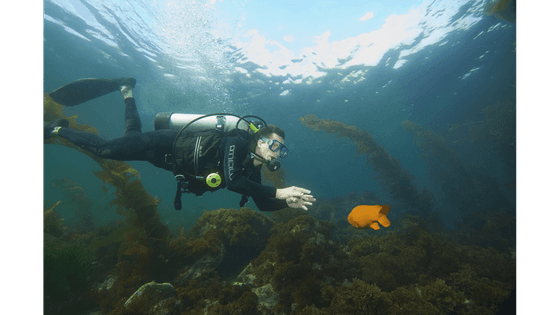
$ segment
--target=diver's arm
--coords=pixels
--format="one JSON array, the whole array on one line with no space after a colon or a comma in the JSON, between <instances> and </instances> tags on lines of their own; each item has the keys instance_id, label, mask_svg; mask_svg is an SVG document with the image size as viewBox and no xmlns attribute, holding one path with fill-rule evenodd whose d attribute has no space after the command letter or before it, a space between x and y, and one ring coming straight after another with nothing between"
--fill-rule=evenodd
<instances>
[{"instance_id":1,"label":"diver's arm","mask_svg":"<svg viewBox=\"0 0 560 315\"><path fill-rule=\"evenodd\" d=\"M254 197L256 196L252 197L259 210L264 211L275 211L283 209L288 207L287 201L273 198L259 197Z\"/></svg>"},{"instance_id":2,"label":"diver's arm","mask_svg":"<svg viewBox=\"0 0 560 315\"><path fill-rule=\"evenodd\" d=\"M261 196L252 196L253 199L259 210L264 211L275 211L283 209L289 207L286 199L282 200L271 197ZM260 184L261 182L261 172L254 172L251 177L250 180L254 181Z\"/></svg>"}]
</instances>

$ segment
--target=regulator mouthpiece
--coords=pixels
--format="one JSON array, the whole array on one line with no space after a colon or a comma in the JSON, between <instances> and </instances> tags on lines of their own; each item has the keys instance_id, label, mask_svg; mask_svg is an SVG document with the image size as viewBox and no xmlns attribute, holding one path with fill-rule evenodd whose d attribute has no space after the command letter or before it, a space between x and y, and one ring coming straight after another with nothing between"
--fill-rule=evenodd
<instances>
[{"instance_id":1,"label":"regulator mouthpiece","mask_svg":"<svg viewBox=\"0 0 560 315\"><path fill-rule=\"evenodd\" d=\"M280 162L276 160L272 160L274 161L267 162L266 165L269 171L274 172L280 169Z\"/></svg>"}]
</instances>

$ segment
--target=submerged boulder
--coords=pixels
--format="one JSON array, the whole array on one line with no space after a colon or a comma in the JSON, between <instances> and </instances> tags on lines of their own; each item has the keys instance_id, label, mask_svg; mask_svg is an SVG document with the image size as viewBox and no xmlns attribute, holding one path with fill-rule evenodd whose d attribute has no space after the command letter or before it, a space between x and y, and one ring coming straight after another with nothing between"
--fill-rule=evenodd
<instances>
[{"instance_id":1,"label":"submerged boulder","mask_svg":"<svg viewBox=\"0 0 560 315\"><path fill-rule=\"evenodd\" d=\"M176 285L184 285L190 280L200 278L209 273L216 272L224 279L238 273L253 259L257 257L266 246L270 229L273 225L274 221L262 213L246 208L240 210L232 209L222 209L204 212L194 227L189 231L185 237L181 236L174 241L172 246L174 252L181 252L185 254L184 266L180 268L179 276L172 282Z\"/></svg>"},{"instance_id":2,"label":"submerged boulder","mask_svg":"<svg viewBox=\"0 0 560 315\"><path fill-rule=\"evenodd\" d=\"M272 284L268 284L258 288L252 289L253 293L257 294L259 308L261 311L265 311L265 309L269 311L273 310L277 303L278 298L278 294L274 290Z\"/></svg>"},{"instance_id":3,"label":"submerged boulder","mask_svg":"<svg viewBox=\"0 0 560 315\"><path fill-rule=\"evenodd\" d=\"M142 285L124 304L124 308L128 311L136 313L148 313L147 311L152 309L165 299L171 298L177 295L175 288L169 283L157 283L154 281Z\"/></svg>"},{"instance_id":4,"label":"submerged boulder","mask_svg":"<svg viewBox=\"0 0 560 315\"><path fill-rule=\"evenodd\" d=\"M222 262L224 257L226 253L226 249L223 244L219 244L220 246L220 251L217 253L207 254L203 256L198 259L193 263L186 266L183 270L180 275L176 280L176 283L185 284L190 280L199 278L206 273L216 270Z\"/></svg>"}]
</instances>

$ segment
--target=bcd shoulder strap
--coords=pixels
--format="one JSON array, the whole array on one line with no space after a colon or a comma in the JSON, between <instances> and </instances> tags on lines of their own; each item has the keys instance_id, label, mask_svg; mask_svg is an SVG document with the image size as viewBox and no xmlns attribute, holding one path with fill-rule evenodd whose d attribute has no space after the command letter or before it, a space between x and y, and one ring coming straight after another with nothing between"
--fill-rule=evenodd
<instances>
[{"instance_id":1,"label":"bcd shoulder strap","mask_svg":"<svg viewBox=\"0 0 560 315\"><path fill-rule=\"evenodd\" d=\"M200 197L205 191L213 191L225 187L225 182L221 180L223 177L223 168L221 164L221 141L226 133L216 130L204 130L206 131L188 132L182 132L177 136L172 153L171 157L174 175L177 180L177 190L175 198L175 209L179 211L182 207L181 198L181 193L193 193Z\"/></svg>"},{"instance_id":2,"label":"bcd shoulder strap","mask_svg":"<svg viewBox=\"0 0 560 315\"><path fill-rule=\"evenodd\" d=\"M224 135L223 132L211 130L196 132L184 132L177 137L172 155L174 170L175 175L180 174L187 176L197 176L201 175L205 168L211 164L220 162L219 155L221 141Z\"/></svg>"},{"instance_id":3,"label":"bcd shoulder strap","mask_svg":"<svg viewBox=\"0 0 560 315\"><path fill-rule=\"evenodd\" d=\"M174 174L177 181L177 189L174 202L176 211L182 208L181 193L193 193L199 197L208 191L214 191L226 187L224 178L222 160L224 155L222 149L222 140L227 137L239 137L244 141L250 142L251 138L248 132L235 129L226 133L218 130L210 130L191 132L182 132L177 136L171 156ZM241 207L247 202L247 197L243 195Z\"/></svg>"}]
</instances>

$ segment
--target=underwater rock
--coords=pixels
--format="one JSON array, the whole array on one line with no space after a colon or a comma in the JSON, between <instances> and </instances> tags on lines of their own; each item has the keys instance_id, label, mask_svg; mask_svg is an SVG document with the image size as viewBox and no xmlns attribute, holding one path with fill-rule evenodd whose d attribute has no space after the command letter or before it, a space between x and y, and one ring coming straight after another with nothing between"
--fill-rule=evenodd
<instances>
[{"instance_id":1,"label":"underwater rock","mask_svg":"<svg viewBox=\"0 0 560 315\"><path fill-rule=\"evenodd\" d=\"M156 283L154 280L140 287L124 304L125 309L129 311L135 312L140 311L140 313L147 313L146 311L153 308L157 304L163 300L177 295L175 288L169 283Z\"/></svg>"},{"instance_id":2,"label":"underwater rock","mask_svg":"<svg viewBox=\"0 0 560 315\"><path fill-rule=\"evenodd\" d=\"M304 215L275 225L270 229L267 247L239 273L235 282L231 283L231 277L199 277L179 286L174 283L177 293L151 300L140 297L136 309L122 306L137 288L149 281L143 273L130 272L131 266L127 261L120 262L122 272L129 272L131 281L126 283L119 278L107 293L117 297L105 303L102 314L146 314L150 315L191 314L365 314L406 314L495 314L507 299L515 295L515 261L511 255L474 246L461 245L443 235L429 233L416 221L400 225L396 219L392 226L396 230L383 236L367 237L358 235L339 243L332 241L333 224ZM205 219L205 224L192 236L203 235L199 253L191 261L190 267L214 263L209 245L204 242L229 234L223 232L225 226L220 227L221 221L237 221L223 214L240 214L223 210L220 217L216 212ZM184 247L173 247L173 251L183 254L181 260L194 253L185 236L181 236ZM232 248L225 237L217 247L227 249L220 265L231 263L227 250ZM110 285L112 279L108 277L105 286ZM122 287L121 291L115 290L118 285ZM191 236L190 240L199 239Z\"/></svg>"},{"instance_id":3,"label":"underwater rock","mask_svg":"<svg viewBox=\"0 0 560 315\"><path fill-rule=\"evenodd\" d=\"M309 215L308 211L298 208L299 209L293 208L285 208L280 210L271 212L271 216L276 222L277 223L290 221L292 219L302 215Z\"/></svg>"},{"instance_id":4,"label":"underwater rock","mask_svg":"<svg viewBox=\"0 0 560 315\"><path fill-rule=\"evenodd\" d=\"M257 277L251 282L258 286L270 284L278 296L274 310L289 313L296 304L295 313L308 314L371 314L372 309L381 314L451 314L468 308L463 302L468 298L471 302L470 308L476 309L472 314L489 314L508 298L515 285L515 262L510 256L491 249L462 246L439 235L431 234L417 224L380 237L367 238L355 237L341 244L331 244L328 232L316 233L320 227L312 227L314 220L303 216L274 227L266 249L238 279L245 281L250 273Z\"/></svg>"},{"instance_id":5,"label":"underwater rock","mask_svg":"<svg viewBox=\"0 0 560 315\"><path fill-rule=\"evenodd\" d=\"M97 290L98 292L109 291L112 287L116 280L115 279L112 275L109 275L105 280L105 281L97 286Z\"/></svg>"},{"instance_id":6,"label":"underwater rock","mask_svg":"<svg viewBox=\"0 0 560 315\"><path fill-rule=\"evenodd\" d=\"M256 287L255 281L257 277L256 275L256 271L251 262L237 277L236 283L247 285L251 287L251 291L257 295L258 299L258 307L261 312L263 312L267 310L270 311L276 306L278 297L278 293L274 289L271 283L258 287Z\"/></svg>"},{"instance_id":7,"label":"underwater rock","mask_svg":"<svg viewBox=\"0 0 560 315\"><path fill-rule=\"evenodd\" d=\"M232 209L222 209L211 211L206 211L199 219L196 225L188 232L192 236L184 241L185 250L189 253L192 262L187 265L173 283L183 285L190 280L199 278L206 273L215 272L225 278L238 273L265 248L269 235L269 231L275 221L261 213L245 207L240 210Z\"/></svg>"},{"instance_id":8,"label":"underwater rock","mask_svg":"<svg viewBox=\"0 0 560 315\"><path fill-rule=\"evenodd\" d=\"M329 266L334 259L333 255L337 246L329 239L334 225L327 221L319 221L308 215L302 215L287 222L274 225L266 249L241 272L237 278L238 281L253 287L253 291L259 298L259 308L265 314L293 313L292 306L296 305L296 313L302 308L320 298L320 283L332 275ZM272 307L274 311L269 311L267 307Z\"/></svg>"},{"instance_id":9,"label":"underwater rock","mask_svg":"<svg viewBox=\"0 0 560 315\"><path fill-rule=\"evenodd\" d=\"M222 209L211 211L206 211L199 219L193 231L197 238L208 238L215 237L220 240L227 246L231 246L243 243L249 243L252 245L261 245L265 244L268 237L268 231L275 221L261 213L245 207L240 210L234 209Z\"/></svg>"},{"instance_id":10,"label":"underwater rock","mask_svg":"<svg viewBox=\"0 0 560 315\"><path fill-rule=\"evenodd\" d=\"M265 308L269 310L271 310L276 306L278 297L278 293L275 292L271 283L268 284L263 286L252 290L257 296L258 297L259 309L261 309Z\"/></svg>"},{"instance_id":11,"label":"underwater rock","mask_svg":"<svg viewBox=\"0 0 560 315\"><path fill-rule=\"evenodd\" d=\"M252 287L255 287L254 281L256 277L254 273L254 268L251 262L237 277L237 282L242 283L246 285L248 285Z\"/></svg>"},{"instance_id":12,"label":"underwater rock","mask_svg":"<svg viewBox=\"0 0 560 315\"><path fill-rule=\"evenodd\" d=\"M220 251L216 253L205 255L197 260L192 264L186 267L177 279L175 279L174 283L184 285L190 280L199 278L206 273L211 272L217 269L220 264L221 264L226 253L226 248L224 244L220 244Z\"/></svg>"}]
</instances>

